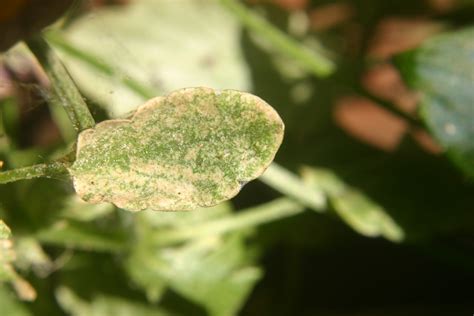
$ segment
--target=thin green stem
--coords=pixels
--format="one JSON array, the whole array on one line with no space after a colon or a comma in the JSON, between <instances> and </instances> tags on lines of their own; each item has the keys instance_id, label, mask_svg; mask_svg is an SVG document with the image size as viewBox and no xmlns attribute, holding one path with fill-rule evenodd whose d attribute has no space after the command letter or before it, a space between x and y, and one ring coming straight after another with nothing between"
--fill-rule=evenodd
<instances>
[{"instance_id":1,"label":"thin green stem","mask_svg":"<svg viewBox=\"0 0 474 316\"><path fill-rule=\"evenodd\" d=\"M137 80L130 78L130 76L121 73L115 68L106 63L88 52L81 49L73 45L60 36L62 35L55 33L48 33L46 36L49 41L63 51L72 57L90 66L96 70L114 79L118 79L127 87L136 94L145 98L145 99L149 99L157 95L156 89L143 85Z\"/></svg>"},{"instance_id":2,"label":"thin green stem","mask_svg":"<svg viewBox=\"0 0 474 316\"><path fill-rule=\"evenodd\" d=\"M189 227L166 230L157 233L155 241L164 244L173 244L197 238L226 233L252 227L287 217L293 216L303 212L305 207L292 200L287 198L280 198L275 200L234 214L198 225L190 229Z\"/></svg>"},{"instance_id":3,"label":"thin green stem","mask_svg":"<svg viewBox=\"0 0 474 316\"><path fill-rule=\"evenodd\" d=\"M53 162L51 163L43 164L39 164L31 166L0 172L0 184L10 183L15 181L29 179L42 177L51 178L63 178L68 175L67 164L60 162Z\"/></svg>"},{"instance_id":4,"label":"thin green stem","mask_svg":"<svg viewBox=\"0 0 474 316\"><path fill-rule=\"evenodd\" d=\"M26 42L31 51L35 56L43 68L50 81L52 93L51 101L64 108L77 132L93 127L95 122L87 106L72 79L66 69L45 40L40 37L33 37Z\"/></svg>"},{"instance_id":5,"label":"thin green stem","mask_svg":"<svg viewBox=\"0 0 474 316\"><path fill-rule=\"evenodd\" d=\"M326 198L324 192L323 192L305 184L299 177L291 172L275 163L272 163L268 169L260 176L259 180L271 187L301 203L301 204L318 212L323 212L326 207Z\"/></svg>"},{"instance_id":6,"label":"thin green stem","mask_svg":"<svg viewBox=\"0 0 474 316\"><path fill-rule=\"evenodd\" d=\"M263 18L254 13L236 0L219 0L226 7L247 27L252 31L266 39L277 49L282 53L296 60L315 75L318 77L324 77L333 73L335 69L335 64L327 57L319 53L308 48L278 29Z\"/></svg>"}]
</instances>

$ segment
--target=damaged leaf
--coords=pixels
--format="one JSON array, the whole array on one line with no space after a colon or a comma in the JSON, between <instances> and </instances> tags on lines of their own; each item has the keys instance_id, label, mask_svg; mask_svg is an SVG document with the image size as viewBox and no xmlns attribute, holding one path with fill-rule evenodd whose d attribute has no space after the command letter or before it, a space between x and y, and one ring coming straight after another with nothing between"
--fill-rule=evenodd
<instances>
[{"instance_id":1,"label":"damaged leaf","mask_svg":"<svg viewBox=\"0 0 474 316\"><path fill-rule=\"evenodd\" d=\"M107 201L127 210L136 211L148 209L157 210L186 210L215 205L236 195L243 184L258 177L272 161L282 141L284 125L277 113L265 102L254 95L232 90L217 91L207 88L188 88L175 91L167 96L153 99L141 106L130 119L119 119L102 122L94 128L83 131L78 138L77 158L70 169L76 191L85 201L94 203Z\"/></svg>"}]
</instances>

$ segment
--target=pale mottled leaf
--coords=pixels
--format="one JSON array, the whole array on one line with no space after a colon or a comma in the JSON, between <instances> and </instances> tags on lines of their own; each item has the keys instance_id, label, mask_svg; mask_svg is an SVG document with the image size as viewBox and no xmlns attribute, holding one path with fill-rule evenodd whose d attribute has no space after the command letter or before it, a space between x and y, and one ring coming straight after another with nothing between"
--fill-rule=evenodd
<instances>
[{"instance_id":1,"label":"pale mottled leaf","mask_svg":"<svg viewBox=\"0 0 474 316\"><path fill-rule=\"evenodd\" d=\"M189 88L176 91L166 96L153 99L141 106L130 120L111 120L100 123L95 128L83 131L78 138L77 158L70 170L73 177L75 190L86 202L111 202L122 208L133 211L148 209L159 210L183 210L215 205L236 195L243 184L258 177L272 161L282 141L284 126L279 116L266 102L251 94L230 90L218 92L208 88Z\"/></svg>"},{"instance_id":2,"label":"pale mottled leaf","mask_svg":"<svg viewBox=\"0 0 474 316\"><path fill-rule=\"evenodd\" d=\"M386 211L383 207L372 200L366 195L360 191L347 185L331 171L306 167L302 171L303 177L307 183L312 185L326 192L330 202L335 211L339 216L345 222L357 232L368 237L375 237L382 236L392 241L401 241L404 237L404 233L402 229Z\"/></svg>"}]
</instances>

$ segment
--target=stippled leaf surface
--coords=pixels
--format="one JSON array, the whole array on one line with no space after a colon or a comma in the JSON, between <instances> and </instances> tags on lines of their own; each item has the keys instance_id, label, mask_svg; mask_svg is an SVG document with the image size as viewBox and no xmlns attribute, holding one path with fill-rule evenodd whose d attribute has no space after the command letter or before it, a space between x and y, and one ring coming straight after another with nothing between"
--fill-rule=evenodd
<instances>
[{"instance_id":1,"label":"stippled leaf surface","mask_svg":"<svg viewBox=\"0 0 474 316\"><path fill-rule=\"evenodd\" d=\"M422 93L421 104L422 117L436 138L447 151L452 160L467 174L474 178L474 50L474 27L461 31L445 34L429 40L417 49L400 55L397 59L398 65L402 72L406 81Z\"/></svg>"},{"instance_id":2,"label":"stippled leaf surface","mask_svg":"<svg viewBox=\"0 0 474 316\"><path fill-rule=\"evenodd\" d=\"M230 90L218 92L208 88L188 88L175 91L167 96L152 99L139 108L130 120L111 120L100 123L95 128L83 131L78 138L77 158L70 170L73 177L75 190L85 200L91 202L111 202L122 208L133 211L149 209L156 210L185 210L215 205L236 195L243 184L259 176L272 161L282 141L284 126L279 116L266 102L251 94Z\"/></svg>"}]
</instances>

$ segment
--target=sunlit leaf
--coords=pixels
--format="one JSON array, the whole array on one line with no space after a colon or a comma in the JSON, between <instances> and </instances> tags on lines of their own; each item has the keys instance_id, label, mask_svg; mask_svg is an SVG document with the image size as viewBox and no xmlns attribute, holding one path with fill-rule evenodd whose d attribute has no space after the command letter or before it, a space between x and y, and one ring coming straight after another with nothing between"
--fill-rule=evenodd
<instances>
[{"instance_id":1,"label":"sunlit leaf","mask_svg":"<svg viewBox=\"0 0 474 316\"><path fill-rule=\"evenodd\" d=\"M272 161L282 141L284 126L277 113L264 101L253 95L232 90L217 91L207 88L188 88L151 100L140 107L130 120L111 120L100 123L95 128L84 131L79 136L76 160L71 169L76 191L86 202L111 202L119 207L133 211L148 209L159 210L183 210L215 205L236 195L243 184L258 177Z\"/></svg>"}]
</instances>

